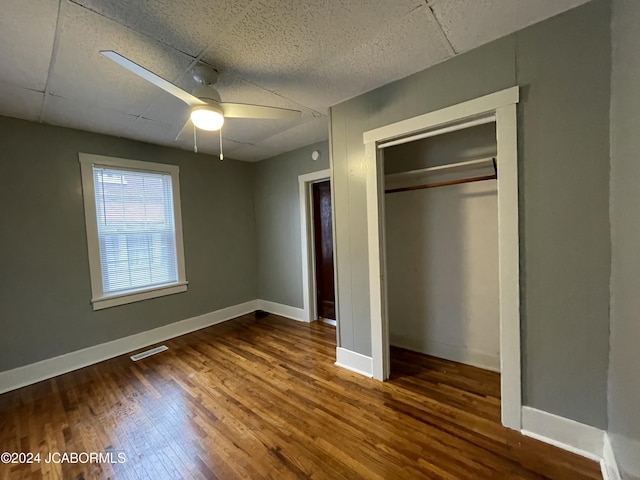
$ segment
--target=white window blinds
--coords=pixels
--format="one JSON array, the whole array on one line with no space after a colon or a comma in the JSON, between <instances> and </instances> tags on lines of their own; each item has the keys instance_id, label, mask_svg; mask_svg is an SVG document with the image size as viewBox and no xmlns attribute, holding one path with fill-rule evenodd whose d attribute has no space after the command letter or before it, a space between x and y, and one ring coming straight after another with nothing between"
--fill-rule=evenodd
<instances>
[{"instance_id":1,"label":"white window blinds","mask_svg":"<svg viewBox=\"0 0 640 480\"><path fill-rule=\"evenodd\" d=\"M93 172L98 241L102 280L103 293L107 295L178 283L178 270L176 252L176 234L174 222L174 205L172 193L172 178L170 174L127 170L94 165Z\"/></svg>"}]
</instances>

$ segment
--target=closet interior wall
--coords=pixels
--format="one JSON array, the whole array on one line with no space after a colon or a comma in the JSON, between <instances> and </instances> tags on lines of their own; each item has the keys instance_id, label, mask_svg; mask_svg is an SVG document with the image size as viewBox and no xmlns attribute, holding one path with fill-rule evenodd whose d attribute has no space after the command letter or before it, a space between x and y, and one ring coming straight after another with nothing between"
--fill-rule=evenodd
<instances>
[{"instance_id":1,"label":"closet interior wall","mask_svg":"<svg viewBox=\"0 0 640 480\"><path fill-rule=\"evenodd\" d=\"M388 285L387 291L390 338L392 345L496 371L500 370L500 337L499 318L497 186L496 179L391 193L385 194L386 253ZM486 159L492 171L491 158L496 156L496 139L494 122L383 149L387 186L419 175L401 173L447 164ZM478 171L457 171L453 173L445 169L437 173L429 173L427 184L478 176Z\"/></svg>"}]
</instances>

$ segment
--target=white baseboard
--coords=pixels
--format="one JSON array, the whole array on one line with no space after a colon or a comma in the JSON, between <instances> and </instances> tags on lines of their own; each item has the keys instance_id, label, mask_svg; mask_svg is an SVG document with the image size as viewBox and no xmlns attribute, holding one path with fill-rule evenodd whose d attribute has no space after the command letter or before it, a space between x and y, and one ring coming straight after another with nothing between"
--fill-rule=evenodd
<instances>
[{"instance_id":1,"label":"white baseboard","mask_svg":"<svg viewBox=\"0 0 640 480\"><path fill-rule=\"evenodd\" d=\"M621 478L609 435L606 431L527 406L522 406L522 433L536 439L599 462L604 480L621 480Z\"/></svg>"},{"instance_id":2,"label":"white baseboard","mask_svg":"<svg viewBox=\"0 0 640 480\"><path fill-rule=\"evenodd\" d=\"M248 302L187 319L105 343L93 346L20 367L11 370L0 372L0 394L12 390L44 380L81 368L142 348L250 313L256 310L258 302L253 300Z\"/></svg>"},{"instance_id":3,"label":"white baseboard","mask_svg":"<svg viewBox=\"0 0 640 480\"><path fill-rule=\"evenodd\" d=\"M620 474L609 434L605 433L602 458L601 463L601 468L603 475L603 480L622 480L621 474Z\"/></svg>"},{"instance_id":4,"label":"white baseboard","mask_svg":"<svg viewBox=\"0 0 640 480\"><path fill-rule=\"evenodd\" d=\"M423 353L445 359L477 367L496 372L500 372L500 355L487 353L469 349L464 347L439 342L431 341L417 337L409 337L390 333L390 344L402 348Z\"/></svg>"},{"instance_id":5,"label":"white baseboard","mask_svg":"<svg viewBox=\"0 0 640 480\"><path fill-rule=\"evenodd\" d=\"M609 458L611 468L612 470L614 465L618 468L618 474L626 480L640 480L640 441L625 434L614 432L608 432L610 443L610 449L606 458Z\"/></svg>"},{"instance_id":6,"label":"white baseboard","mask_svg":"<svg viewBox=\"0 0 640 480\"><path fill-rule=\"evenodd\" d=\"M305 310L301 308L295 307L265 300L260 299L256 300L257 304L257 309L263 310L270 313L278 315L295 320L308 323L308 316Z\"/></svg>"},{"instance_id":7,"label":"white baseboard","mask_svg":"<svg viewBox=\"0 0 640 480\"><path fill-rule=\"evenodd\" d=\"M352 371L368 377L372 377L373 367L372 362L372 358L337 346L336 351L336 360L335 365Z\"/></svg>"},{"instance_id":8,"label":"white baseboard","mask_svg":"<svg viewBox=\"0 0 640 480\"><path fill-rule=\"evenodd\" d=\"M559 416L530 407L524 406L522 410L522 430L523 434L596 461L602 460L605 433L603 430Z\"/></svg>"}]
</instances>

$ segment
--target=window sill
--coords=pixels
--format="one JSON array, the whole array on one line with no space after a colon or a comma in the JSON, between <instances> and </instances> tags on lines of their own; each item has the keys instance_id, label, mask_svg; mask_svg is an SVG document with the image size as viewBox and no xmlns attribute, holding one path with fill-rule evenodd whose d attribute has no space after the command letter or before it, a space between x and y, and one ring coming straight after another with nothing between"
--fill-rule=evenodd
<instances>
[{"instance_id":1,"label":"window sill","mask_svg":"<svg viewBox=\"0 0 640 480\"><path fill-rule=\"evenodd\" d=\"M179 293L186 291L188 282L179 282L173 284L141 290L96 298L92 299L93 311L136 302L168 295Z\"/></svg>"}]
</instances>

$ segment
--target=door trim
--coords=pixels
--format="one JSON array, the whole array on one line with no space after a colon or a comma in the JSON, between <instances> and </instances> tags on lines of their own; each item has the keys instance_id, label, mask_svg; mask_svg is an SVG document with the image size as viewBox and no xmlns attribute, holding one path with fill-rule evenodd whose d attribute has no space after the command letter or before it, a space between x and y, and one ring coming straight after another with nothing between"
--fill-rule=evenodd
<instances>
[{"instance_id":1,"label":"door trim","mask_svg":"<svg viewBox=\"0 0 640 480\"><path fill-rule=\"evenodd\" d=\"M301 251L302 257L301 261L302 271L303 303L304 316L306 321L311 322L317 320L316 291L315 260L315 253L313 235L312 190L311 190L312 184L328 180L330 180L330 169L327 169L298 176L300 209L301 241ZM335 254L334 256L334 275L335 273Z\"/></svg>"},{"instance_id":2,"label":"door trim","mask_svg":"<svg viewBox=\"0 0 640 480\"><path fill-rule=\"evenodd\" d=\"M498 177L497 181L498 199L499 283L500 307L501 389L501 417L503 425L517 430L521 428L521 367L518 200L517 131L516 105L519 100L519 87L515 86L510 88L439 110L364 132L363 139L365 149L368 239L368 252L373 378L380 380L388 380L390 371L385 251L383 150L378 148L381 143L405 139L410 142L412 136L427 132L440 133L466 127L482 118L496 123Z\"/></svg>"}]
</instances>

